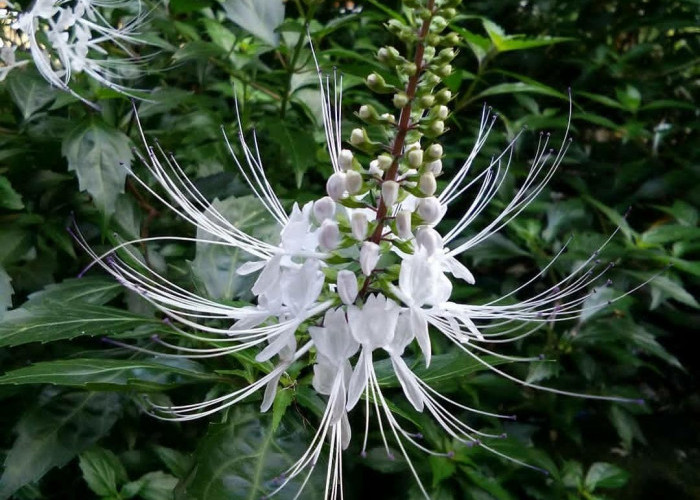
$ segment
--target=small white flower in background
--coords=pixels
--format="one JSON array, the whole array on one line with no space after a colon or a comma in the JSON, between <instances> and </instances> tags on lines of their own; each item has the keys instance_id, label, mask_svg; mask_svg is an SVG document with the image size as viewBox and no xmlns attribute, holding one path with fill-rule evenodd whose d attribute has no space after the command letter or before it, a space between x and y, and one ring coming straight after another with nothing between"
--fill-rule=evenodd
<instances>
[{"instance_id":1,"label":"small white flower in background","mask_svg":"<svg viewBox=\"0 0 700 500\"><path fill-rule=\"evenodd\" d=\"M393 160L381 151L374 169L340 147L340 94L330 91L334 82L342 89L342 79L321 75L323 119L333 172L327 184L327 195L299 207L295 202L288 216L265 176L257 143L250 147L239 131L241 156L228 147L245 181L280 227L280 244L274 245L242 232L204 199L174 159L147 145L148 154L141 159L167 195L163 196L138 177L133 178L178 215L212 236L211 240L190 238L194 241L235 247L258 259L240 265L238 274L258 273L252 289L257 303L242 307L216 302L179 287L146 266L134 267L119 255L134 255L133 245L147 240L125 242L106 256L97 256L81 238L81 245L117 280L152 303L170 319L175 331L191 340L200 340L216 347L186 348L156 340L161 346L176 350L168 356L211 357L252 349L258 361L275 360L272 370L251 385L200 403L172 406L151 404L150 412L159 418L183 421L207 416L243 400L264 388L262 411L271 407L281 376L292 363L303 362L313 373L313 387L328 403L308 450L283 475L276 493L298 475L310 476L327 442L330 449L325 495L331 499L342 495L342 453L351 440L347 413L363 407L368 420L372 405L388 455L391 437L408 463L424 495L428 496L405 450L406 442L435 456L450 456L450 452L431 450L396 420L375 372L375 360L388 358L404 395L416 411L429 413L455 443L480 446L519 464L481 440L503 438L476 430L455 415L467 412L507 419L512 418L465 406L442 395L412 371L416 361L430 365L433 337L440 334L469 359L523 386L573 396L631 402L623 398L572 393L523 381L490 363L489 359L532 362L540 358L516 358L493 352L491 346L523 339L547 324L579 317L594 290L609 267L599 265L596 251L563 280L523 301L515 296L546 273L551 263L532 279L504 296L484 304L450 302L456 279L472 286L476 278L458 259L465 252L484 241L514 218L538 195L560 165L569 142L554 153L544 135L524 181L491 222L474 230L472 224L505 185L516 138L477 175L469 177L471 167L496 119L485 107L475 147L442 191L420 197L413 179L422 174L440 175L443 169L434 167L444 152L436 143L424 148L412 141L410 158L405 147ZM441 235L436 226L459 201L467 200L451 229ZM349 172L363 177L356 193L349 194L346 181ZM350 143L365 144L365 132L354 130ZM378 170L388 177L377 178Z\"/></svg>"},{"instance_id":2,"label":"small white flower in background","mask_svg":"<svg viewBox=\"0 0 700 500\"><path fill-rule=\"evenodd\" d=\"M20 13L12 27L17 32L22 47L27 46L37 70L50 84L75 96L91 106L95 105L71 89L69 85L73 74L84 73L102 85L121 93L130 94L134 90L118 82L137 76L139 72L135 57L127 45L138 41L136 35L145 15L141 10L141 0L37 0L28 11ZM137 10L131 19L118 28L111 26L104 15L104 11L118 9ZM0 68L0 81L10 69L28 61L11 64L6 61L7 51L3 48L3 60L7 66ZM115 48L125 53L126 57L119 58L112 56Z\"/></svg>"}]
</instances>

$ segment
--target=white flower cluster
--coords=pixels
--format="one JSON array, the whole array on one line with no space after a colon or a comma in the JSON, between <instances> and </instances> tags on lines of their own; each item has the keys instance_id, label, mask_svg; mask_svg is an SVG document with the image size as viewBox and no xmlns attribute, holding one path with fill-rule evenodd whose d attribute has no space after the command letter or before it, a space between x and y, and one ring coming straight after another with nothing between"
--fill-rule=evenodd
<instances>
[{"instance_id":1,"label":"white flower cluster","mask_svg":"<svg viewBox=\"0 0 700 500\"><path fill-rule=\"evenodd\" d=\"M228 145L243 178L280 227L280 244L275 246L241 231L204 199L174 159L148 146L148 157L141 158L168 197L164 197L137 176L133 178L176 213L213 237L209 240L190 240L240 248L257 259L240 265L238 274L259 273L251 291L257 297L254 305L237 307L207 299L180 287L146 266L137 268L117 256L116 250L130 252L132 242L125 242L106 256L96 256L83 240L83 247L125 286L144 297L171 319L172 328L187 338L207 342L215 347L187 348L156 339L159 344L179 352L168 356L213 357L254 348L257 361L277 360L272 370L258 381L226 395L198 403L179 406L152 405L151 412L160 419L189 420L209 415L241 401L264 387L262 411L271 408L281 377L292 363L306 359L313 367L313 388L328 399L326 410L309 450L285 473L279 489L299 474L312 472L327 439L331 447L327 496L338 495L343 451L351 440L347 415L364 396L366 418L373 404L385 443L389 432L408 460L403 444L407 441L427 453L444 456L449 454L428 449L393 416L373 368L376 357L388 358L405 396L417 412L428 411L453 440L470 446L478 444L501 456L481 439L504 437L483 433L454 416L463 410L501 418L513 418L471 408L445 397L415 374L404 355L413 342L427 367L431 360L431 334L443 335L468 357L496 373L525 386L573 396L583 395L523 382L485 360L484 354L512 361L533 361L540 358L515 358L492 351L491 346L526 338L548 323L576 318L608 267L599 265L596 253L580 264L568 278L520 302L515 295L547 272L548 266L526 283L502 297L482 305L450 302L454 278L473 285L475 278L457 257L503 227L539 193L562 160L566 147L554 154L544 136L524 181L494 220L465 238L464 231L495 197L505 182L515 141L469 182L466 177L495 120L489 110L484 108L479 134L472 153L439 195L431 185L424 193L416 179L440 175L442 150L436 143L423 151L417 143L404 150L405 169L393 182L378 177L382 158L363 168L350 151L339 148L339 97L324 91L324 114L328 141L335 169L327 184L328 196L293 209L288 216L265 176L256 143L251 149L240 131L242 158ZM466 192L472 193L471 203L444 237L435 228L453 203ZM231 323L228 327L209 326L211 318ZM626 400L586 394L588 398ZM379 209L364 200L378 199ZM202 332L192 333L175 324ZM387 211L379 218L382 205Z\"/></svg>"},{"instance_id":2,"label":"white flower cluster","mask_svg":"<svg viewBox=\"0 0 700 500\"><path fill-rule=\"evenodd\" d=\"M69 86L72 74L84 73L101 84L121 93L130 93L131 89L116 82L138 75L138 69L133 55L127 45L136 42L137 31L144 18L139 1L120 0L36 0L31 9L19 14L12 28L16 31L21 46L28 46L33 61L40 74L52 85L70 93L94 107L92 103L76 93ZM117 28L112 27L101 10L125 9L130 10L135 6L139 11L129 22ZM5 66L0 69L0 80L13 68L28 61L15 62L16 47L3 47L1 56ZM108 51L108 43L127 54L126 58L113 57Z\"/></svg>"}]
</instances>

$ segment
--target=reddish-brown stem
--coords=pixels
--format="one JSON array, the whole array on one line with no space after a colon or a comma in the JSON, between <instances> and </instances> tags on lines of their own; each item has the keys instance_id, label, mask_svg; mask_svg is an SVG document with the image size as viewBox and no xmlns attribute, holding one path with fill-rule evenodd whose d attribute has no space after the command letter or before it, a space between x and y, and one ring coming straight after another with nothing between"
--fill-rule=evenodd
<instances>
[{"instance_id":1,"label":"reddish-brown stem","mask_svg":"<svg viewBox=\"0 0 700 500\"><path fill-rule=\"evenodd\" d=\"M390 149L393 159L392 163L385 173L382 181L391 180L396 180L401 156L404 148L407 133L414 127L411 121L412 104L423 69L423 59L425 47L424 42L428 32L432 18L432 15L424 19L418 34L418 40L414 57L416 72L409 79L405 89L405 93L408 99L407 104L402 108L397 128L397 132ZM383 237L384 222L387 216L388 208L380 196L376 214L377 226L368 240L378 245ZM372 276L370 274L365 280L359 296L364 297L368 291ZM434 10L435 0L429 0L426 7L432 14Z\"/></svg>"},{"instance_id":2,"label":"reddish-brown stem","mask_svg":"<svg viewBox=\"0 0 700 500\"><path fill-rule=\"evenodd\" d=\"M423 43L428 32L432 16L424 20L418 34L418 41L414 58L414 62L416 69L416 73L410 77L405 89L408 100L407 104L402 108L397 129L397 133L391 147L391 154L393 158L393 162L384 175L383 180L395 180L398 172L399 163L405 143L406 136L408 132L412 127L410 120L413 101L422 71L423 67L423 59L425 47ZM383 222L387 213L388 209L383 200L380 196L376 218L378 224L369 240L378 244L381 238L383 226ZM434 8L435 0L428 0L427 9L432 12Z\"/></svg>"}]
</instances>

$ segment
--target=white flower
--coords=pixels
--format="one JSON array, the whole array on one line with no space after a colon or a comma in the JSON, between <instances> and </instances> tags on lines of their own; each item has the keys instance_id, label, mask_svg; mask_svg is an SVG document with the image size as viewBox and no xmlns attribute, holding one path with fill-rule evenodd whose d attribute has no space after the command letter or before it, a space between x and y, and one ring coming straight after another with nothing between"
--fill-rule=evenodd
<instances>
[{"instance_id":1,"label":"white flower","mask_svg":"<svg viewBox=\"0 0 700 500\"><path fill-rule=\"evenodd\" d=\"M407 362L407 350L429 365L432 357L431 333L441 335L467 358L523 386L573 396L624 401L630 400L605 396L590 396L549 388L521 380L490 362L495 358L527 362L537 358L515 358L492 351L494 345L521 340L545 325L578 317L607 268L599 269L596 251L560 282L521 301L516 296L546 273L551 263L525 284L490 302L479 304L453 302L451 276L474 285L474 275L458 259L466 251L488 238L524 209L544 187L561 162L567 147L550 154L547 139L541 143L525 180L491 222L465 233L504 185L515 141L468 182L468 173L494 122L486 107L474 149L441 193L421 199L402 190L415 189L417 171L381 152L376 162L383 164L372 172L354 171L371 195L347 193L348 154L340 146L340 97L330 92L330 78L320 74L324 126L334 172L327 183L328 196L300 207L295 202L289 216L265 176L257 143L251 148L239 132L243 158L237 156L226 138L234 162L244 180L279 226L279 244L266 242L244 232L218 212L197 190L174 159L161 162L162 151L151 149L141 159L165 192L164 196L137 177L133 178L174 213L198 228L199 238L175 238L236 248L256 259L240 265L238 274L259 273L251 290L255 303L243 306L215 302L175 284L140 262L135 245L165 238L148 238L123 243L104 255L96 255L78 233L79 243L120 283L142 296L169 318L173 333L189 341L184 347L158 339L156 343L176 357L215 357L250 350L259 362L275 360L269 372L248 386L200 403L175 406L151 405L152 414L160 418L183 421L206 416L232 405L264 388L262 410L271 408L281 376L295 362L313 365L313 389L326 399L326 406L308 450L284 473L285 479L274 493L299 474L311 474L328 440L330 451L325 496L341 497L342 450L348 447L350 433L347 412L353 410L364 395L366 427L373 412L388 454L391 437L416 476L421 491L427 495L403 445L407 442L432 455L445 456L449 453L428 449L395 418L374 370L374 356L388 357L405 396L416 411L429 413L451 439L466 445L480 444L481 438L499 438L468 426L459 416L465 411L502 418L512 418L472 408L447 398L418 377ZM472 195L453 227L442 236L436 226L466 192ZM437 163L444 152L434 143L420 156L420 141L404 146L404 153L413 153L413 164L425 158ZM53 3L43 2L35 7L37 16L55 16ZM386 268L376 269L381 253L385 254ZM485 443L482 447L520 464ZM190 341L201 341L213 347L191 347Z\"/></svg>"},{"instance_id":2,"label":"white flower","mask_svg":"<svg viewBox=\"0 0 700 500\"><path fill-rule=\"evenodd\" d=\"M117 82L138 74L138 68L127 44L139 42L136 37L145 15L141 10L140 1L133 2L122 0L80 0L72 7L62 0L37 0L29 11L20 14L14 28L27 37L30 52L35 65L41 75L52 85L70 93L92 107L96 106L70 88L69 84L73 73L84 73L102 85L122 93L133 95L133 90ZM101 12L100 8L130 8L133 3L139 10L132 19L116 28L111 26ZM117 59L107 56L107 52L103 46L109 42L127 54L127 58ZM49 44L40 43L38 35L44 33Z\"/></svg>"}]
</instances>

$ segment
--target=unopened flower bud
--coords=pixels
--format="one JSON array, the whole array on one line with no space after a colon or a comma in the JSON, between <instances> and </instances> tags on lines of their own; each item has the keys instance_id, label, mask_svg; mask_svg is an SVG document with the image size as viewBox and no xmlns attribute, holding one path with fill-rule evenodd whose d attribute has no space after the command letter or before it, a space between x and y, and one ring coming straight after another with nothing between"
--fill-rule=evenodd
<instances>
[{"instance_id":1,"label":"unopened flower bud","mask_svg":"<svg viewBox=\"0 0 700 500\"><path fill-rule=\"evenodd\" d=\"M366 215L362 212L357 211L352 213L351 220L351 231L354 238L359 241L363 241L366 237L368 229L368 220Z\"/></svg>"},{"instance_id":2,"label":"unopened flower bud","mask_svg":"<svg viewBox=\"0 0 700 500\"><path fill-rule=\"evenodd\" d=\"M372 113L370 107L367 105L362 105L359 110L358 114L361 119L366 120L371 118L372 117Z\"/></svg>"},{"instance_id":3,"label":"unopened flower bud","mask_svg":"<svg viewBox=\"0 0 700 500\"><path fill-rule=\"evenodd\" d=\"M365 134L362 128L356 128L352 130L350 138L350 143L355 146L359 146L365 143Z\"/></svg>"},{"instance_id":4,"label":"unopened flower bud","mask_svg":"<svg viewBox=\"0 0 700 500\"><path fill-rule=\"evenodd\" d=\"M444 132L445 126L444 121L440 120L435 120L434 122L430 124L429 129L429 133L436 136L441 134Z\"/></svg>"},{"instance_id":5,"label":"unopened flower bud","mask_svg":"<svg viewBox=\"0 0 700 500\"><path fill-rule=\"evenodd\" d=\"M451 32L447 34L446 34L443 40L446 46L455 46L459 44L461 40L460 36L456 33L455 32Z\"/></svg>"},{"instance_id":6,"label":"unopened flower bud","mask_svg":"<svg viewBox=\"0 0 700 500\"><path fill-rule=\"evenodd\" d=\"M435 48L430 46L426 46L424 50L424 59L429 61L430 60L435 56L435 52L436 52Z\"/></svg>"},{"instance_id":7,"label":"unopened flower bud","mask_svg":"<svg viewBox=\"0 0 700 500\"><path fill-rule=\"evenodd\" d=\"M381 120L387 123L394 124L395 124L396 120L395 116L393 114L389 113L384 113L379 116L380 120Z\"/></svg>"},{"instance_id":8,"label":"unopened flower bud","mask_svg":"<svg viewBox=\"0 0 700 500\"><path fill-rule=\"evenodd\" d=\"M382 198L384 202L387 207L392 207L396 202L398 198L400 185L396 181L387 180L382 183L381 190L382 194Z\"/></svg>"},{"instance_id":9,"label":"unopened flower bud","mask_svg":"<svg viewBox=\"0 0 700 500\"><path fill-rule=\"evenodd\" d=\"M442 173L442 169L443 167L442 162L439 158L435 160L430 162L426 164L426 169L431 172L434 176L438 176Z\"/></svg>"},{"instance_id":10,"label":"unopened flower bud","mask_svg":"<svg viewBox=\"0 0 700 500\"><path fill-rule=\"evenodd\" d=\"M313 207L313 212L316 219L319 223L323 222L324 220L332 218L335 212L336 207L334 202L332 198L326 196L314 202Z\"/></svg>"},{"instance_id":11,"label":"unopened flower bud","mask_svg":"<svg viewBox=\"0 0 700 500\"><path fill-rule=\"evenodd\" d=\"M407 210L402 210L397 213L396 218L396 225L399 237L403 239L409 239L413 236L411 230L411 222L412 212Z\"/></svg>"},{"instance_id":12,"label":"unopened flower bud","mask_svg":"<svg viewBox=\"0 0 700 500\"><path fill-rule=\"evenodd\" d=\"M417 209L417 213L426 224L432 225L438 223L442 215L442 211L440 203L435 197L428 197L420 200Z\"/></svg>"},{"instance_id":13,"label":"unopened flower bud","mask_svg":"<svg viewBox=\"0 0 700 500\"><path fill-rule=\"evenodd\" d=\"M399 92L394 95L393 99L393 103L395 107L399 108L403 108L404 107L408 104L409 100L408 96L403 92Z\"/></svg>"},{"instance_id":14,"label":"unopened flower bud","mask_svg":"<svg viewBox=\"0 0 700 500\"><path fill-rule=\"evenodd\" d=\"M347 170L352 167L354 155L351 151L346 149L342 149L338 156L338 161L339 165L342 170Z\"/></svg>"},{"instance_id":15,"label":"unopened flower bud","mask_svg":"<svg viewBox=\"0 0 700 500\"><path fill-rule=\"evenodd\" d=\"M327 219L322 222L319 232L319 246L323 249L328 250L332 250L336 248L340 241L340 234L338 224L333 220Z\"/></svg>"},{"instance_id":16,"label":"unopened flower bud","mask_svg":"<svg viewBox=\"0 0 700 500\"><path fill-rule=\"evenodd\" d=\"M418 245L424 248L429 256L432 256L437 251L443 249L443 240L440 234L431 227L421 227L416 234L416 241Z\"/></svg>"},{"instance_id":17,"label":"unopened flower bud","mask_svg":"<svg viewBox=\"0 0 700 500\"><path fill-rule=\"evenodd\" d=\"M400 72L405 75L407 76L411 76L415 75L417 71L417 67L415 63L411 62L407 62L400 67Z\"/></svg>"},{"instance_id":18,"label":"unopened flower bud","mask_svg":"<svg viewBox=\"0 0 700 500\"><path fill-rule=\"evenodd\" d=\"M411 167L416 168L420 167L423 161L423 151L420 149L414 149L409 151L407 156L408 158L408 162Z\"/></svg>"},{"instance_id":19,"label":"unopened flower bud","mask_svg":"<svg viewBox=\"0 0 700 500\"><path fill-rule=\"evenodd\" d=\"M449 109L446 105L441 105L437 107L435 114L435 116L441 120L445 120L448 117L449 113Z\"/></svg>"},{"instance_id":20,"label":"unopened flower bud","mask_svg":"<svg viewBox=\"0 0 700 500\"><path fill-rule=\"evenodd\" d=\"M419 182L419 188L422 193L428 196L431 196L436 192L437 186L434 174L430 170L421 175Z\"/></svg>"},{"instance_id":21,"label":"unopened flower bud","mask_svg":"<svg viewBox=\"0 0 700 500\"><path fill-rule=\"evenodd\" d=\"M383 170L386 170L390 168L393 162L393 158L388 154L382 153L384 154L380 154L377 158L379 168Z\"/></svg>"},{"instance_id":22,"label":"unopened flower bud","mask_svg":"<svg viewBox=\"0 0 700 500\"><path fill-rule=\"evenodd\" d=\"M377 59L382 62L388 62L388 61L390 57L389 52L386 47L382 47L378 50L377 55Z\"/></svg>"},{"instance_id":23,"label":"unopened flower bud","mask_svg":"<svg viewBox=\"0 0 700 500\"><path fill-rule=\"evenodd\" d=\"M370 161L368 170L370 175L375 176L381 177L383 174L383 172L379 165L379 162L376 158L375 160Z\"/></svg>"},{"instance_id":24,"label":"unopened flower bud","mask_svg":"<svg viewBox=\"0 0 700 500\"><path fill-rule=\"evenodd\" d=\"M419 140L414 142L406 143L404 149L406 153L415 149L420 149L421 147Z\"/></svg>"},{"instance_id":25,"label":"unopened flower bud","mask_svg":"<svg viewBox=\"0 0 700 500\"><path fill-rule=\"evenodd\" d=\"M345 173L340 172L336 172L329 177L326 185L326 189L329 197L334 201L338 201L344 197L346 189L346 177Z\"/></svg>"},{"instance_id":26,"label":"unopened flower bud","mask_svg":"<svg viewBox=\"0 0 700 500\"><path fill-rule=\"evenodd\" d=\"M434 72L439 76L443 78L445 78L449 76L452 72L453 68L451 64L445 64L443 65L438 67L434 69Z\"/></svg>"},{"instance_id":27,"label":"unopened flower bud","mask_svg":"<svg viewBox=\"0 0 700 500\"><path fill-rule=\"evenodd\" d=\"M346 188L349 194L353 195L359 193L362 188L363 182L362 176L359 172L352 170L346 171Z\"/></svg>"},{"instance_id":28,"label":"unopened flower bud","mask_svg":"<svg viewBox=\"0 0 700 500\"><path fill-rule=\"evenodd\" d=\"M436 143L429 146L426 150L426 155L428 159L432 160L441 158L443 154L443 148L440 143Z\"/></svg>"},{"instance_id":29,"label":"unopened flower bud","mask_svg":"<svg viewBox=\"0 0 700 500\"><path fill-rule=\"evenodd\" d=\"M365 241L362 245L360 252L360 264L362 271L365 276L369 276L375 268L379 258L379 245L373 242Z\"/></svg>"},{"instance_id":30,"label":"unopened flower bud","mask_svg":"<svg viewBox=\"0 0 700 500\"><path fill-rule=\"evenodd\" d=\"M455 17L457 13L456 9L452 8L446 8L441 10L441 15L445 18L449 20Z\"/></svg>"},{"instance_id":31,"label":"unopened flower bud","mask_svg":"<svg viewBox=\"0 0 700 500\"><path fill-rule=\"evenodd\" d=\"M442 49L438 55L434 62L440 64L448 63L453 60L456 54L453 48L449 47L448 48Z\"/></svg>"},{"instance_id":32,"label":"unopened flower bud","mask_svg":"<svg viewBox=\"0 0 700 500\"><path fill-rule=\"evenodd\" d=\"M438 32L444 30L447 26L447 22L444 17L440 16L434 16L432 20L431 27L431 29Z\"/></svg>"},{"instance_id":33,"label":"unopened flower bud","mask_svg":"<svg viewBox=\"0 0 700 500\"><path fill-rule=\"evenodd\" d=\"M418 104L422 108L427 108L431 107L434 103L435 101L435 97L431 94L427 94L419 98Z\"/></svg>"},{"instance_id":34,"label":"unopened flower bud","mask_svg":"<svg viewBox=\"0 0 700 500\"><path fill-rule=\"evenodd\" d=\"M448 89L441 89L436 95L436 101L440 104L446 104L450 101L452 97L452 92Z\"/></svg>"},{"instance_id":35,"label":"unopened flower bud","mask_svg":"<svg viewBox=\"0 0 700 500\"><path fill-rule=\"evenodd\" d=\"M386 84L386 82L382 76L376 73L372 73L367 77L366 82L367 86L373 91L379 93L389 93L394 91L394 87Z\"/></svg>"},{"instance_id":36,"label":"unopened flower bud","mask_svg":"<svg viewBox=\"0 0 700 500\"><path fill-rule=\"evenodd\" d=\"M358 294L358 283L356 275L352 272L348 270L342 270L338 272L337 279L337 292L342 302L346 305L350 305L354 303Z\"/></svg>"}]
</instances>

